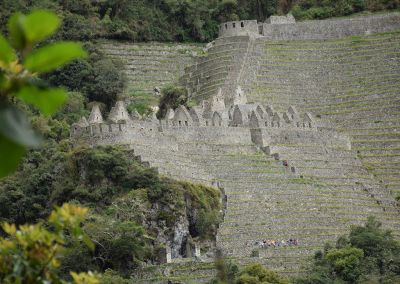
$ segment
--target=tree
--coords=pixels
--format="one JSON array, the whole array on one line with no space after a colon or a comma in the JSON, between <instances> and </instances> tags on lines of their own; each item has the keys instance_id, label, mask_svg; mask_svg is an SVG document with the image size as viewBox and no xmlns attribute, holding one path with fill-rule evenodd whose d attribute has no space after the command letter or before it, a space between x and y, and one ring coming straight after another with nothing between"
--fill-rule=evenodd
<instances>
[{"instance_id":1,"label":"tree","mask_svg":"<svg viewBox=\"0 0 400 284\"><path fill-rule=\"evenodd\" d=\"M43 114L48 116L54 113L64 102L67 96L65 90L58 88L50 88L37 76L53 70L72 60L85 57L86 53L78 43L63 41L45 45L41 44L39 48L34 48L40 43L54 34L60 24L59 18L53 13L41 10L37 10L27 15L16 13L11 16L8 22L9 40L0 34L0 122L0 155L2 159L0 166L0 178L15 170L27 147L34 147L39 145L41 139L33 131L28 123L25 115L20 110L22 101L40 110Z\"/></svg>"},{"instance_id":2,"label":"tree","mask_svg":"<svg viewBox=\"0 0 400 284\"><path fill-rule=\"evenodd\" d=\"M178 86L174 86L170 85L172 86L167 86L165 87L161 90L162 96L160 100L159 106L159 110L157 114L158 119L159 118L164 118L169 108L175 109L179 107L181 105L187 105L188 101L188 96L187 89L183 87Z\"/></svg>"},{"instance_id":3,"label":"tree","mask_svg":"<svg viewBox=\"0 0 400 284\"><path fill-rule=\"evenodd\" d=\"M352 227L349 236L341 236L336 243L336 247L327 244L323 252L319 250L315 255L314 262L310 270L306 276L295 279L295 283L300 284L306 284L325 283L329 284L340 283L399 283L400 279L400 243L396 241L388 230L382 230L381 225L374 217L369 217L365 225Z\"/></svg>"}]
</instances>

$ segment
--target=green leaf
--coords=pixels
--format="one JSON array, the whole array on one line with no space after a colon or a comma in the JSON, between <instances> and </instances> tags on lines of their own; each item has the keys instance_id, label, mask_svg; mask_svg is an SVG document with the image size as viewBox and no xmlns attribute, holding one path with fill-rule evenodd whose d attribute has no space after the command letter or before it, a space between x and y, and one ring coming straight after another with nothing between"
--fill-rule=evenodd
<instances>
[{"instance_id":1,"label":"green leaf","mask_svg":"<svg viewBox=\"0 0 400 284\"><path fill-rule=\"evenodd\" d=\"M24 64L27 69L32 72L46 72L51 71L73 60L78 58L82 58L87 56L87 54L79 43L71 42L59 42L41 48L33 52L26 57Z\"/></svg>"},{"instance_id":2,"label":"green leaf","mask_svg":"<svg viewBox=\"0 0 400 284\"><path fill-rule=\"evenodd\" d=\"M15 60L16 59L16 55L15 52L6 39L0 33L0 61L1 61L7 64L8 63ZM0 65L1 67L1 63Z\"/></svg>"},{"instance_id":3,"label":"green leaf","mask_svg":"<svg viewBox=\"0 0 400 284\"><path fill-rule=\"evenodd\" d=\"M57 111L60 106L64 103L67 97L66 92L62 89L41 89L37 87L33 86L27 86L20 89L15 95L20 98L27 103L31 104L37 107L46 115L50 115Z\"/></svg>"},{"instance_id":4,"label":"green leaf","mask_svg":"<svg viewBox=\"0 0 400 284\"><path fill-rule=\"evenodd\" d=\"M54 33L58 28L60 24L60 20L57 15L49 11L41 10L36 10L26 16L26 20L24 22L24 31L26 39L30 44L36 43L41 41L45 39Z\"/></svg>"},{"instance_id":5,"label":"green leaf","mask_svg":"<svg viewBox=\"0 0 400 284\"><path fill-rule=\"evenodd\" d=\"M0 134L6 138L22 146L31 147L35 147L40 144L41 140L34 132L31 128L26 117L22 112L17 109L13 107L9 107L0 109Z\"/></svg>"},{"instance_id":6,"label":"green leaf","mask_svg":"<svg viewBox=\"0 0 400 284\"><path fill-rule=\"evenodd\" d=\"M25 48L27 44L25 36L24 29L26 18L26 16L19 12L13 14L10 18L8 22L8 26L10 42L13 47L19 50L21 50Z\"/></svg>"},{"instance_id":7,"label":"green leaf","mask_svg":"<svg viewBox=\"0 0 400 284\"><path fill-rule=\"evenodd\" d=\"M25 148L4 136L0 134L0 179L6 176L12 172L16 169L21 159L25 153Z\"/></svg>"}]
</instances>

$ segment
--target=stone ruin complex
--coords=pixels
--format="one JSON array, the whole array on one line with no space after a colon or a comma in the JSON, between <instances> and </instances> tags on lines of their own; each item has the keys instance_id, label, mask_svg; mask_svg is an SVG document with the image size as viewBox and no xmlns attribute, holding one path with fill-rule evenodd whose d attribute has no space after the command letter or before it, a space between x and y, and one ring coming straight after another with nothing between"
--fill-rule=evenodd
<instances>
[{"instance_id":1,"label":"stone ruin complex","mask_svg":"<svg viewBox=\"0 0 400 284\"><path fill-rule=\"evenodd\" d=\"M246 96L239 86L234 94L233 105L226 105L221 91L210 101L203 101L201 105L189 109L182 105L175 110L168 109L165 119L159 120L154 115L149 118L143 118L136 112L131 116L128 112L123 101L117 101L115 106L111 110L107 119L104 119L98 105L94 105L88 119L82 117L79 122L72 125L72 136L76 139L81 139L97 144L131 144L141 132L150 132L163 134L180 135L177 133L188 130L201 132L208 128L209 135L213 134L218 137L220 131L233 132L240 129L236 142L245 144L250 140L255 144L261 147L266 147L274 135L279 136L281 131L296 131L306 131L313 132L317 131L318 127L311 113L300 114L294 106L290 106L286 112L282 113L275 111L272 105L264 106L257 103L248 103ZM348 141L343 137L343 147L350 147ZM243 137L243 128L248 130L248 137ZM227 144L231 142L230 140L223 141L222 135L220 140ZM325 128L320 128L321 132Z\"/></svg>"},{"instance_id":2,"label":"stone ruin complex","mask_svg":"<svg viewBox=\"0 0 400 284\"><path fill-rule=\"evenodd\" d=\"M348 233L350 226L364 224L368 216L374 215L398 236L400 232L399 208L391 191L400 187L399 172L389 170L400 167L397 149L400 142L398 133L386 133L399 126L400 117L398 96L400 89L398 82L389 80L400 75L400 13L345 19L296 23L291 16L269 18L264 24L253 21L241 21L224 23L220 26L219 37L207 47L207 56L197 58L185 71L179 82L188 89L190 97L199 104L189 109L183 106L174 110L170 109L162 121L154 117L142 118L137 112L129 115L123 102L117 102L105 120L98 106L94 106L88 119L83 118L71 128L74 140L94 145L106 145L121 144L133 149L136 155L163 174L175 178L217 186L224 193L224 219L218 230L216 245L228 256L240 264L258 262L286 274L302 272L301 264L328 241L335 241L338 236ZM280 240L297 239L299 245L270 249L261 249L256 244L263 239ZM182 229L168 245L171 249L169 257L178 258L182 239L190 231ZM370 134L381 126L388 131L380 135ZM375 151L370 155L361 155L366 151ZM382 52L382 45L391 52ZM370 62L375 68L365 67Z\"/></svg>"}]
</instances>

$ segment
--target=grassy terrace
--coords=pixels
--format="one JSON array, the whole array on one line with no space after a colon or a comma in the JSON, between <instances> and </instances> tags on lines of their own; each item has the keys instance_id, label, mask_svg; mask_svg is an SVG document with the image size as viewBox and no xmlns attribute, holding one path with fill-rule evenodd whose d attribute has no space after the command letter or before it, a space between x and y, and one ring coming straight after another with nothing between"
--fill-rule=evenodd
<instances>
[{"instance_id":1,"label":"grassy terrace","mask_svg":"<svg viewBox=\"0 0 400 284\"><path fill-rule=\"evenodd\" d=\"M296 105L300 110L309 111L318 115L337 126L340 131L351 135L353 147L357 152L365 168L373 174L378 182L382 179L382 185L392 190L396 194L400 187L400 181L396 162L400 162L400 85L399 81L400 69L400 31L394 31L363 36L347 37L336 39L285 41L271 41L265 42L263 48L264 54L256 81L245 87L251 90L248 96L250 101L261 102L274 105L278 110L285 110L290 105Z\"/></svg>"},{"instance_id":2,"label":"grassy terrace","mask_svg":"<svg viewBox=\"0 0 400 284\"><path fill-rule=\"evenodd\" d=\"M140 44L132 44L109 41L103 41L99 43L104 52L113 58L121 60L124 64L128 81L128 85L125 93L130 96L135 103L144 104L157 105L159 98L155 96L153 91L155 87L162 87L169 83L176 82L182 74L183 76L184 68L194 62L194 54L201 55L203 45L195 44L156 43Z\"/></svg>"}]
</instances>

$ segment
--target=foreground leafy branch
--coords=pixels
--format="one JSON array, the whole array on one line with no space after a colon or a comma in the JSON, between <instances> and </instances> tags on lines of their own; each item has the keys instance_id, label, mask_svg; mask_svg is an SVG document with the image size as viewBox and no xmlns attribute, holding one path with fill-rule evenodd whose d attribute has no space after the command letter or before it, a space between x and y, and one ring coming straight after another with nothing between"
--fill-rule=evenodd
<instances>
[{"instance_id":1,"label":"foreground leafy branch","mask_svg":"<svg viewBox=\"0 0 400 284\"><path fill-rule=\"evenodd\" d=\"M13 224L6 223L1 226L9 238L0 238L0 282L5 284L12 283L25 283L29 284L44 283L70 283L60 279L57 274L57 270L60 266L60 259L65 253L66 238L69 234L74 240L83 241L93 251L94 245L81 228L81 224L86 216L88 209L68 204L64 204L53 211L48 219L48 223L53 230L45 228L44 222L33 225L23 225L18 228ZM91 272L85 273L80 273L70 272L74 284L99 284L98 276Z\"/></svg>"},{"instance_id":2,"label":"foreground leafy branch","mask_svg":"<svg viewBox=\"0 0 400 284\"><path fill-rule=\"evenodd\" d=\"M75 59L88 56L79 43L63 41L43 45L43 41L53 35L60 25L60 20L54 13L42 10L38 10L26 15L17 12L9 18L8 25L9 39L0 34L0 160L0 178L5 176L14 170L25 153L27 147L37 147L41 141L40 137L33 132L24 113L17 108L20 101L38 108L44 115L52 115L64 102L67 95L64 89L48 87L46 83L40 79L39 75L54 70Z\"/></svg>"}]
</instances>

